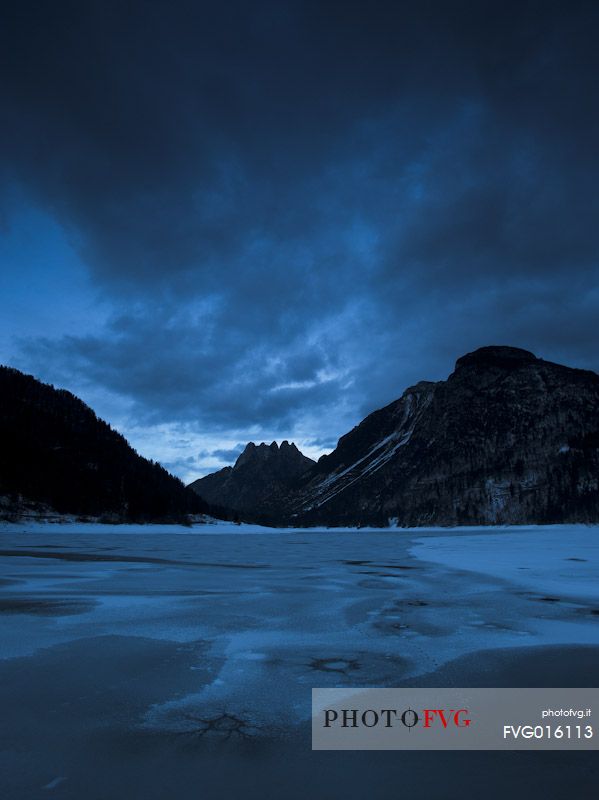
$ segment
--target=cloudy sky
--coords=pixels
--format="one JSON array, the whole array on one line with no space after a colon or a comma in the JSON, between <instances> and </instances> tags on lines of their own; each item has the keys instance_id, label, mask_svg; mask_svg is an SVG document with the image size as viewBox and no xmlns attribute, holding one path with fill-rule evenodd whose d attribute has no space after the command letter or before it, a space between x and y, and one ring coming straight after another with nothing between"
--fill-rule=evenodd
<instances>
[{"instance_id":1,"label":"cloudy sky","mask_svg":"<svg viewBox=\"0 0 599 800\"><path fill-rule=\"evenodd\" d=\"M513 344L546 358L599 371L599 96L599 9L596 2L375 1L329 0L119 2L83 0L4 3L0 23L0 360L77 393L146 455L159 460L183 478L191 479L232 461L245 441L292 439L313 458L332 448L339 437L370 411L397 398L412 382L446 378L458 356L485 344Z\"/></svg>"}]
</instances>

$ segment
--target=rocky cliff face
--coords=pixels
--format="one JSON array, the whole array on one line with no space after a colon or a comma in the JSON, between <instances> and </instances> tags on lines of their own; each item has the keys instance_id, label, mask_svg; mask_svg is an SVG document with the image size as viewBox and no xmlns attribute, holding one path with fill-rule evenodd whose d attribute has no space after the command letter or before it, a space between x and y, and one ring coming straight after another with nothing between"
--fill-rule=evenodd
<instances>
[{"instance_id":1,"label":"rocky cliff face","mask_svg":"<svg viewBox=\"0 0 599 800\"><path fill-rule=\"evenodd\" d=\"M599 375L539 360L531 352L507 347L486 347L460 358L447 382L417 384L393 404L367 417L355 430L341 439L335 452L319 461L308 484L291 501L294 515L307 522L383 524L389 519L396 519L400 525L455 524L488 524L598 520L599 516Z\"/></svg>"},{"instance_id":2,"label":"rocky cliff face","mask_svg":"<svg viewBox=\"0 0 599 800\"><path fill-rule=\"evenodd\" d=\"M543 361L525 350L507 347L485 347L459 358L448 380L435 383L422 382L408 389L397 401L373 413L339 441L336 449L289 484L288 492L262 490L257 507L275 523L310 525L385 525L396 522L404 526L599 521L599 375Z\"/></svg>"},{"instance_id":3,"label":"rocky cliff face","mask_svg":"<svg viewBox=\"0 0 599 800\"><path fill-rule=\"evenodd\" d=\"M208 503L225 504L228 509L249 514L253 517L261 515L266 507L272 508L279 502L283 506L285 499L299 477L316 463L302 454L294 444L283 441L280 448L275 441L268 445L263 443L257 446L251 441L237 459L234 467L226 467L192 483L191 488Z\"/></svg>"}]
</instances>

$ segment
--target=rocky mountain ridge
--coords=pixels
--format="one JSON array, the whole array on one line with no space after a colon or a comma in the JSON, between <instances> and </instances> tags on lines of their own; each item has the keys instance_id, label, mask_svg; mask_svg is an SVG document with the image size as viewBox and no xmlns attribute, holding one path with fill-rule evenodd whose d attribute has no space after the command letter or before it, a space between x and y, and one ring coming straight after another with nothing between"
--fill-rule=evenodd
<instances>
[{"instance_id":1,"label":"rocky mountain ridge","mask_svg":"<svg viewBox=\"0 0 599 800\"><path fill-rule=\"evenodd\" d=\"M335 449L282 486L263 485L250 468L237 474L238 510L242 516L280 525L472 525L599 521L599 376L594 373L544 361L528 351L513 347L489 346L458 358L455 369L445 382L421 382L407 389L399 399L372 413L340 439ZM223 502L211 475L193 486L215 486L212 502ZM260 502L245 505L256 491Z\"/></svg>"},{"instance_id":2,"label":"rocky mountain ridge","mask_svg":"<svg viewBox=\"0 0 599 800\"><path fill-rule=\"evenodd\" d=\"M232 467L226 467L194 482L189 486L208 503L213 502L209 498L221 498L216 503L234 511L259 515L263 512L265 504L273 504L277 498L284 498L302 475L310 468L314 466L315 462L301 453L295 444L284 440L279 447L274 440L270 445L263 443L257 445L250 441Z\"/></svg>"}]
</instances>

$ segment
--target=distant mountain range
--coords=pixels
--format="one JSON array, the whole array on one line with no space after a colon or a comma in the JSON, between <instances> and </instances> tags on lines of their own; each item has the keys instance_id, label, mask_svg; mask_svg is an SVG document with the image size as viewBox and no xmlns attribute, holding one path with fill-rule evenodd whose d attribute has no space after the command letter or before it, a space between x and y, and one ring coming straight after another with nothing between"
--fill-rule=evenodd
<instances>
[{"instance_id":1,"label":"distant mountain range","mask_svg":"<svg viewBox=\"0 0 599 800\"><path fill-rule=\"evenodd\" d=\"M417 383L391 404L371 414L339 440L334 451L315 462L303 455L293 443L248 445L233 465L195 481L188 488L158 464L139 456L124 439L79 399L9 367L0 367L0 517L13 518L27 514L66 514L109 521L184 521L196 513L280 526L398 525L403 526L599 522L599 376L593 372L566 367L536 358L532 353L515 347L484 347L459 359L447 381Z\"/></svg>"},{"instance_id":2,"label":"distant mountain range","mask_svg":"<svg viewBox=\"0 0 599 800\"><path fill-rule=\"evenodd\" d=\"M447 381L419 383L405 391L399 399L373 413L340 439L334 451L313 463L291 445L249 445L234 465L194 482L191 487L207 501L235 507L241 518L279 525L469 525L576 522L599 522L599 376L593 372L570 368L539 359L526 350L491 345L461 357Z\"/></svg>"},{"instance_id":3,"label":"distant mountain range","mask_svg":"<svg viewBox=\"0 0 599 800\"><path fill-rule=\"evenodd\" d=\"M190 514L210 513L209 505L158 464L139 456L121 435L97 417L91 409L68 391L58 390L14 369L0 366L0 516L7 518L38 514L45 515L58 514L100 518L104 521L185 522Z\"/></svg>"}]
</instances>

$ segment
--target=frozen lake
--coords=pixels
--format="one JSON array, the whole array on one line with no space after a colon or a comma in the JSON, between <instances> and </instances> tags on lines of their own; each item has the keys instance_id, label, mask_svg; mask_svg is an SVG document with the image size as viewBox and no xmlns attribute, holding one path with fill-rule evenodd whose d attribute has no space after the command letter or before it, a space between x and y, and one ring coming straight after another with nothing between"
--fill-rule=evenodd
<instances>
[{"instance_id":1,"label":"frozen lake","mask_svg":"<svg viewBox=\"0 0 599 800\"><path fill-rule=\"evenodd\" d=\"M308 770L317 762L341 771L348 755L311 754L308 729L311 687L462 684L520 685L577 685L589 685L599 660L599 528L578 526L508 529L269 532L224 526L196 530L65 528L41 525L27 532L5 528L0 534L0 674L2 772L6 785L2 797L78 797L91 779L100 797L151 797L157 781L148 777L160 762L162 779L184 780L173 797L220 797L217 788L237 770L233 791L248 793L243 775L250 776L258 797L282 796L285 777ZM363 753L365 769L377 762L392 770L390 761ZM526 762L521 753L502 770L519 769ZM425 761L431 754L410 755L412 765ZM276 753L285 753L289 768L283 771ZM353 798L354 776L344 794ZM550 768L546 796L553 796ZM481 775L486 754L477 754ZM269 794L275 775L280 789Z\"/></svg>"}]
</instances>

